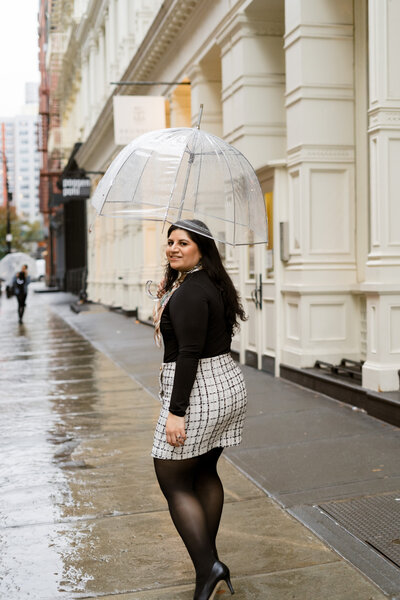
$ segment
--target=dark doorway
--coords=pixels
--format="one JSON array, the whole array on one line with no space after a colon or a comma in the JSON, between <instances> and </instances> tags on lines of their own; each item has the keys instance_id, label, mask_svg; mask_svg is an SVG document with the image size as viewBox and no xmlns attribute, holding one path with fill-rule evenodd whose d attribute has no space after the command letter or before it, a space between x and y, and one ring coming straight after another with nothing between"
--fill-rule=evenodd
<instances>
[{"instance_id":1,"label":"dark doorway","mask_svg":"<svg viewBox=\"0 0 400 600\"><path fill-rule=\"evenodd\" d=\"M79 295L84 294L86 282L87 257L86 236L86 201L82 199L77 199L64 203L65 248L66 286L66 291Z\"/></svg>"}]
</instances>

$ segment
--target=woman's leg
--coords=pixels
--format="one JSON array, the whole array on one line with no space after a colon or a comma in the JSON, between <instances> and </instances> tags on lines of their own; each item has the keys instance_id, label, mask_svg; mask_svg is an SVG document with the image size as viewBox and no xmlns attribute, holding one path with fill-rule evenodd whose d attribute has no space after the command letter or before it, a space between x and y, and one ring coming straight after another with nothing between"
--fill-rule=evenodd
<instances>
[{"instance_id":1,"label":"woman's leg","mask_svg":"<svg viewBox=\"0 0 400 600\"><path fill-rule=\"evenodd\" d=\"M18 312L19 320L21 323L23 316L25 307L26 295L24 295L20 293L17 297L18 305Z\"/></svg>"},{"instance_id":2,"label":"woman's leg","mask_svg":"<svg viewBox=\"0 0 400 600\"><path fill-rule=\"evenodd\" d=\"M214 553L218 560L218 555L216 545L216 540L223 508L224 498L224 492L222 484L217 471L217 463L223 449L221 448L215 448L206 454L202 455L196 472L195 483L195 492L203 508L205 514L211 542L212 540Z\"/></svg>"},{"instance_id":3,"label":"woman's leg","mask_svg":"<svg viewBox=\"0 0 400 600\"><path fill-rule=\"evenodd\" d=\"M217 557L215 545L215 540L222 510L223 496L222 485L216 473L216 463L222 451L219 447L204 455L185 460L170 460L154 459L156 474L162 491L167 500L172 519L187 549L192 560L196 571L197 581L206 579Z\"/></svg>"}]
</instances>

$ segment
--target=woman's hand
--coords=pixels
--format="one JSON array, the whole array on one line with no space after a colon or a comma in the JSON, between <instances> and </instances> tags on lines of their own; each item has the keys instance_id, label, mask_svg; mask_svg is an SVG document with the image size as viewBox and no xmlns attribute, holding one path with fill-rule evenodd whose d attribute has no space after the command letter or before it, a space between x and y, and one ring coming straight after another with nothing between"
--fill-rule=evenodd
<instances>
[{"instance_id":1,"label":"woman's hand","mask_svg":"<svg viewBox=\"0 0 400 600\"><path fill-rule=\"evenodd\" d=\"M166 436L167 442L171 445L175 447L183 446L186 439L185 426L185 418L169 413L166 424Z\"/></svg>"}]
</instances>

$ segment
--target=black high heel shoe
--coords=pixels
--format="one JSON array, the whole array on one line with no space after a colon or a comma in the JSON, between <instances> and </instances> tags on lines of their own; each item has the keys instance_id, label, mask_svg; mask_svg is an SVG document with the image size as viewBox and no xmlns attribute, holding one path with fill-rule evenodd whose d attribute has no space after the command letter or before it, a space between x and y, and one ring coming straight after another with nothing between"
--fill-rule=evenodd
<instances>
[{"instance_id":1,"label":"black high heel shoe","mask_svg":"<svg viewBox=\"0 0 400 600\"><path fill-rule=\"evenodd\" d=\"M230 580L230 572L227 566L223 563L217 560L213 565L209 577L200 590L197 590L197 585L193 600L213 600L221 582L224 580L232 595L235 593Z\"/></svg>"}]
</instances>

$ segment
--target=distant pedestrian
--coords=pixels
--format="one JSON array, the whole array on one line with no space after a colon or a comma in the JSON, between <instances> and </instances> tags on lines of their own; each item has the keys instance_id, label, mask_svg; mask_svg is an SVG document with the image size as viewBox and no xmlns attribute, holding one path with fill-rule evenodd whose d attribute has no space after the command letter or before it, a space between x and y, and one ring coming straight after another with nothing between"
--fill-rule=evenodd
<instances>
[{"instance_id":1,"label":"distant pedestrian","mask_svg":"<svg viewBox=\"0 0 400 600\"><path fill-rule=\"evenodd\" d=\"M28 286L30 282L30 277L28 274L28 267L26 264L22 266L21 271L16 274L13 279L13 289L18 302L18 315L20 325L23 321L23 317L25 309L26 304L26 300L28 292Z\"/></svg>"},{"instance_id":2,"label":"distant pedestrian","mask_svg":"<svg viewBox=\"0 0 400 600\"><path fill-rule=\"evenodd\" d=\"M245 315L234 286L222 263L217 247L213 239L199 233L208 229L201 221L184 219L169 227L166 254L168 262L164 278L159 287L159 300L155 313L155 337L164 341L164 359L160 375L160 398L162 406L154 437L152 453L158 482L167 501L172 519L192 559L196 573L194 600L207 600L212 599L220 583L224 580L233 594L228 567L218 559L216 539L223 507L224 495L222 484L217 472L217 463L224 447L240 444L247 399L245 384L241 370L230 356L231 339L240 319L245 320Z\"/></svg>"}]
</instances>

